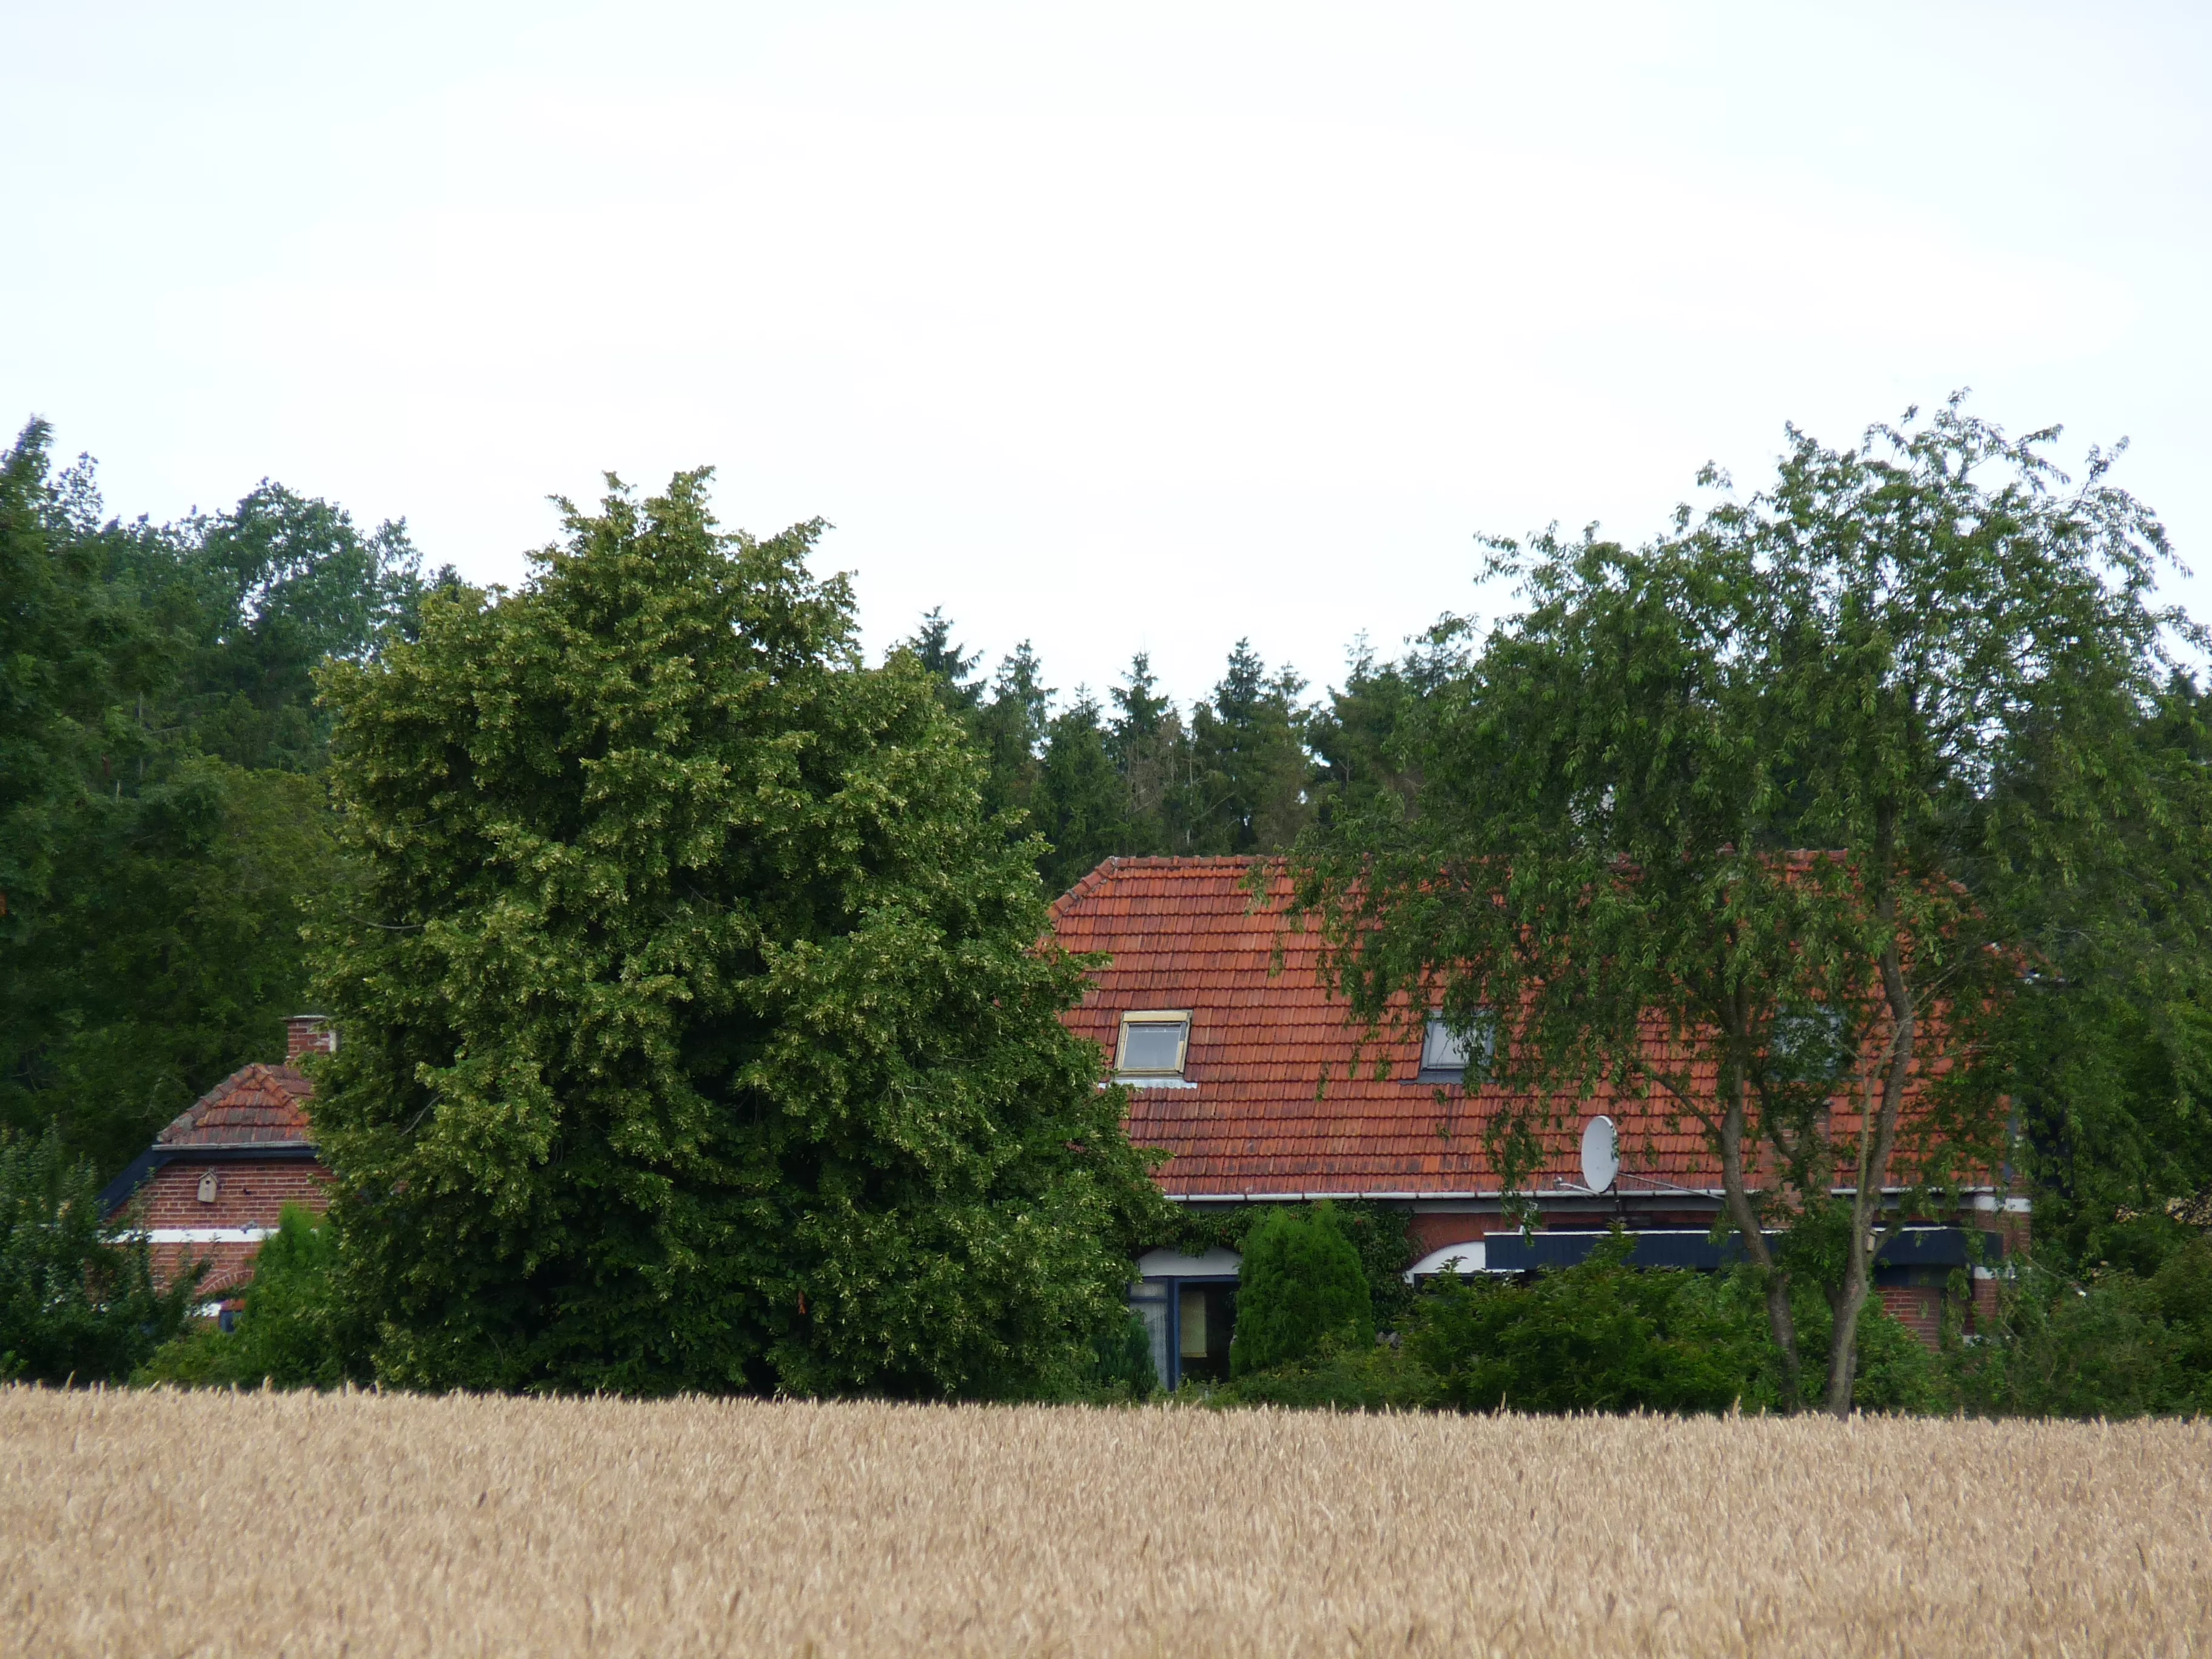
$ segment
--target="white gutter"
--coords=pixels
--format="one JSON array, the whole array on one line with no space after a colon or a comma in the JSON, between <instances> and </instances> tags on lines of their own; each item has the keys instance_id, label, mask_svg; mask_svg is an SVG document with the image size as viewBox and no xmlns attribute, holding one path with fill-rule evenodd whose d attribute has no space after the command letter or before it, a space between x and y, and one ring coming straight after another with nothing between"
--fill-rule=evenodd
<instances>
[{"instance_id":1,"label":"white gutter","mask_svg":"<svg viewBox=\"0 0 2212 1659\"><path fill-rule=\"evenodd\" d=\"M1371 1200L1410 1201L1500 1200L1507 1195L1499 1189L1401 1191L1376 1189L1366 1191L1230 1192L1162 1194L1170 1203L1249 1203ZM1966 1188L1974 1194L1970 1207L1982 1212L2031 1213L2031 1200L2009 1196L1999 1200L1989 1188ZM1726 1198L1725 1189L1686 1188L1668 1184L1659 1190L1626 1193L1619 1195L1660 1198L1672 1194L1721 1201ZM1606 1197L1556 1177L1553 1188L1527 1189L1513 1195L1535 1200L1560 1196ZM1900 1186L1886 1186L1880 1190L1884 1197L1899 1198L1916 1189ZM1856 1189L1847 1187L1832 1188L1832 1197L1851 1196ZM1625 1175L1623 1178L1653 1181L1656 1178Z\"/></svg>"}]
</instances>

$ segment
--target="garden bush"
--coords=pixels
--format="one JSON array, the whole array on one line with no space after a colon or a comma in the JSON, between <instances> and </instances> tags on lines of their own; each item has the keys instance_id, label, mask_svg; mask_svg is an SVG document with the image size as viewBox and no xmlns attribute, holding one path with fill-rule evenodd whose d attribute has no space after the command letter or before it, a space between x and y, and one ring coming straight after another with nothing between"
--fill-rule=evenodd
<instances>
[{"instance_id":1,"label":"garden bush","mask_svg":"<svg viewBox=\"0 0 2212 1659\"><path fill-rule=\"evenodd\" d=\"M211 1322L173 1340L157 1351L131 1380L141 1383L166 1382L186 1385L333 1389L351 1376L365 1380L368 1374L360 1336L349 1330L334 1282L337 1249L336 1236L321 1218L297 1205L284 1206L277 1231L263 1243L233 1330L225 1333Z\"/></svg>"},{"instance_id":2,"label":"garden bush","mask_svg":"<svg viewBox=\"0 0 2212 1659\"><path fill-rule=\"evenodd\" d=\"M1324 1339L1332 1337L1350 1346L1373 1344L1374 1327L1369 1285L1357 1251L1338 1225L1334 1207L1324 1202L1304 1212L1276 1211L1265 1215L1246 1237L1230 1365L1232 1379L1306 1359L1320 1352Z\"/></svg>"},{"instance_id":3,"label":"garden bush","mask_svg":"<svg viewBox=\"0 0 2212 1659\"><path fill-rule=\"evenodd\" d=\"M2080 1278L2028 1258L2002 1288L1997 1316L1978 1339L1956 1344L1950 1358L1960 1401L1969 1410L1985 1414L2118 1418L2212 1411L2212 1242L2200 1235L2177 1239L2162 1251L2149 1243L2130 1262L2142 1271L2101 1263Z\"/></svg>"},{"instance_id":4,"label":"garden bush","mask_svg":"<svg viewBox=\"0 0 2212 1659\"><path fill-rule=\"evenodd\" d=\"M1580 1264L1522 1281L1462 1281L1444 1274L1420 1304L1405 1339L1408 1347L1438 1378L1440 1400L1471 1410L1716 1412L1767 1403L1761 1330L1730 1282L1687 1272L1638 1269L1629 1265L1633 1240L1617 1231Z\"/></svg>"},{"instance_id":5,"label":"garden bush","mask_svg":"<svg viewBox=\"0 0 2212 1659\"><path fill-rule=\"evenodd\" d=\"M190 1266L163 1289L155 1285L147 1242L122 1218L112 1221L100 1212L99 1176L89 1161L70 1159L58 1128L52 1126L36 1140L0 1128L0 1381L76 1382L119 1381L185 1324L202 1273Z\"/></svg>"},{"instance_id":6,"label":"garden bush","mask_svg":"<svg viewBox=\"0 0 2212 1659\"><path fill-rule=\"evenodd\" d=\"M1270 1405L1290 1408L1360 1411L1428 1409L1442 1403L1439 1378L1400 1341L1357 1343L1336 1337L1327 1337L1307 1361L1245 1374L1208 1396L1210 1403L1225 1406Z\"/></svg>"},{"instance_id":7,"label":"garden bush","mask_svg":"<svg viewBox=\"0 0 2212 1659\"><path fill-rule=\"evenodd\" d=\"M1123 1321L1108 1327L1093 1337L1093 1361L1085 1387L1079 1391L1079 1397L1097 1400L1146 1400L1158 1391L1161 1382L1153 1360L1149 1332L1142 1317L1132 1310Z\"/></svg>"}]
</instances>

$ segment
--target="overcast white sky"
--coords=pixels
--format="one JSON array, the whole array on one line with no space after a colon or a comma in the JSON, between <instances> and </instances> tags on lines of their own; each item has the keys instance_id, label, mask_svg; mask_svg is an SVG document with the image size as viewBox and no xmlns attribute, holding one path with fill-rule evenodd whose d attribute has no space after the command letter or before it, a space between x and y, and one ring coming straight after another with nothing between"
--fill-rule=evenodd
<instances>
[{"instance_id":1,"label":"overcast white sky","mask_svg":"<svg viewBox=\"0 0 2212 1659\"><path fill-rule=\"evenodd\" d=\"M2185 555L2212 567L2212 6L2192 4L1716 4L1018 5L121 5L0 1L0 422L49 416L62 449L99 457L111 509L158 517L232 502L265 474L376 519L404 515L428 558L510 583L556 529L545 496L713 463L725 520L763 532L817 514L834 522L823 563L855 571L870 647L879 650L938 603L992 656L1031 636L1055 685L1106 687L1141 647L1182 696L1204 692L1237 636L1327 683L1359 629L1386 648L1444 609L1499 608L1471 587L1475 534L1597 520L1628 539L1652 532L1709 457L1755 483L1793 419L1832 441L1966 385L1981 412L2016 429L2063 421L2069 448L2130 435L2121 479L2162 511ZM2173 588L2212 614L2212 580Z\"/></svg>"}]
</instances>

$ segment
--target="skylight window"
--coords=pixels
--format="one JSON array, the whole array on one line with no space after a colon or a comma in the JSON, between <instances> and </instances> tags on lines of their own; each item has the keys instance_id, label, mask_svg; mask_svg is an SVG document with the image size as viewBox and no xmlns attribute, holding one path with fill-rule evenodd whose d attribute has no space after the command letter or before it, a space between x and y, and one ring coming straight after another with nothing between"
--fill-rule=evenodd
<instances>
[{"instance_id":1,"label":"skylight window","mask_svg":"<svg viewBox=\"0 0 2212 1659\"><path fill-rule=\"evenodd\" d=\"M1181 1078L1186 1062L1190 1019L1189 1011L1128 1012L1122 1016L1115 1066L1116 1075L1129 1078Z\"/></svg>"},{"instance_id":2,"label":"skylight window","mask_svg":"<svg viewBox=\"0 0 2212 1659\"><path fill-rule=\"evenodd\" d=\"M1471 1067L1478 1075L1487 1074L1495 1052L1495 1018L1488 1010L1479 1011L1471 1026L1458 1025L1441 1012L1430 1014L1424 1036L1419 1073L1422 1079L1462 1080Z\"/></svg>"}]
</instances>

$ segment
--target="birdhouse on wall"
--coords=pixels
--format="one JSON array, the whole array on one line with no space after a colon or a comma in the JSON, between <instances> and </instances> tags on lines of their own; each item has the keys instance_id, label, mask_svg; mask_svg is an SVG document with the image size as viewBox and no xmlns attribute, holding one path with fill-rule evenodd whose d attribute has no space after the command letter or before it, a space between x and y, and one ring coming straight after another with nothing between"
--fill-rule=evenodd
<instances>
[{"instance_id":1,"label":"birdhouse on wall","mask_svg":"<svg viewBox=\"0 0 2212 1659\"><path fill-rule=\"evenodd\" d=\"M202 1173L198 1184L197 1195L198 1203L211 1205L216 1201L218 1188L218 1178L216 1171L209 1170Z\"/></svg>"}]
</instances>

